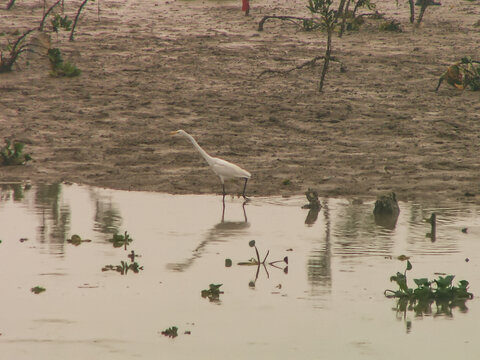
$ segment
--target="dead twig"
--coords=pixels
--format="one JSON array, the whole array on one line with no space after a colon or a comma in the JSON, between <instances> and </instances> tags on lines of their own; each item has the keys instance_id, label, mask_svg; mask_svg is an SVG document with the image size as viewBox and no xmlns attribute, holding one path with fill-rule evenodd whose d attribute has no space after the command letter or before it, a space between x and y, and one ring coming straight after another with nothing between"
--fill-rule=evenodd
<instances>
[{"instance_id":1,"label":"dead twig","mask_svg":"<svg viewBox=\"0 0 480 360\"><path fill-rule=\"evenodd\" d=\"M311 18L298 17L292 16L284 16L266 15L268 16L264 16L259 23L258 30L259 31L263 31L263 27L266 20L269 19L291 20L307 21L312 20Z\"/></svg>"},{"instance_id":2,"label":"dead twig","mask_svg":"<svg viewBox=\"0 0 480 360\"><path fill-rule=\"evenodd\" d=\"M267 69L262 71L257 77L258 78L259 78L264 75L269 73L276 74L282 74L284 75L296 70L299 70L305 67L310 66L314 66L318 60L325 59L325 56L321 55L323 56L317 56L312 59L292 68L285 70L279 70ZM334 57L330 57L330 61L337 62L340 64L340 68L342 72L346 72L346 68L345 66L341 61Z\"/></svg>"}]
</instances>

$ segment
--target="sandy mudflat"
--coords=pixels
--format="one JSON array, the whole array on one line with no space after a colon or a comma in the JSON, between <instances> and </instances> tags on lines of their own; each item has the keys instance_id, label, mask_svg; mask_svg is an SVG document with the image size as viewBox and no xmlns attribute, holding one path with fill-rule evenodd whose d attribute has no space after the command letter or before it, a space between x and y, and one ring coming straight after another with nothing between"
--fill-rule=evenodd
<instances>
[{"instance_id":1,"label":"sandy mudflat","mask_svg":"<svg viewBox=\"0 0 480 360\"><path fill-rule=\"evenodd\" d=\"M446 84L434 92L439 77L448 65L466 55L480 60L480 28L474 25L480 18L480 1L444 1L442 6L428 7L422 27L416 29L408 23L409 10L406 1L379 1L378 11L403 23L403 33L380 32L376 21L370 20L360 30L333 39L333 55L345 64L347 71L341 72L338 64L332 63L323 94L316 92L322 65L293 71L286 75L269 74L257 78L264 69L289 69L323 53L326 39L323 33L302 31L297 24L277 20L267 21L263 32L257 32L258 23L265 14L308 16L305 0L252 1L251 17L242 16L241 1L101 1L99 15L96 3L87 3L76 32L76 40L69 43L67 32L52 36L52 44L83 71L79 77L63 79L50 77L47 59L33 57L27 64L25 56L13 72L0 75L0 136L23 140L35 161L26 166L0 167L0 181L26 180L47 182L66 181L123 189L148 190L176 193L217 193L222 190L219 181L187 140L168 136L170 131L182 128L191 133L210 154L235 162L252 173L247 192L252 196L301 194L310 186L323 196L372 196L393 189L401 200L429 198L480 199L480 93L455 89ZM15 38L14 29L23 31L37 24L42 15L43 2L38 0L19 0L11 11L0 10L0 42ZM80 2L67 0L64 12L73 18ZM227 191L240 192L243 183L227 183Z\"/></svg>"}]
</instances>

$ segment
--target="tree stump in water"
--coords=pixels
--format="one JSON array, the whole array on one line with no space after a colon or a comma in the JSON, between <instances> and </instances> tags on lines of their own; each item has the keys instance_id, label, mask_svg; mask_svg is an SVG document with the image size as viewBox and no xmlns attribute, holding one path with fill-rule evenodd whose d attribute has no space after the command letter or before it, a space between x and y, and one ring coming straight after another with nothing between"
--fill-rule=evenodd
<instances>
[{"instance_id":1,"label":"tree stump in water","mask_svg":"<svg viewBox=\"0 0 480 360\"><path fill-rule=\"evenodd\" d=\"M376 224L390 229L394 229L397 221L400 210L397 202L395 193L392 192L387 194L379 196L375 203L375 206L373 211L375 219Z\"/></svg>"}]
</instances>

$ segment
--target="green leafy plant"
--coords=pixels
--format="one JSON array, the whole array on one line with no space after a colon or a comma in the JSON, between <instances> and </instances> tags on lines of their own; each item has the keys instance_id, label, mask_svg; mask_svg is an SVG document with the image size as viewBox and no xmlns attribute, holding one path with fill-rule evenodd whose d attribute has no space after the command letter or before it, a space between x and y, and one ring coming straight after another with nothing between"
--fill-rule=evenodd
<instances>
[{"instance_id":1,"label":"green leafy plant","mask_svg":"<svg viewBox=\"0 0 480 360\"><path fill-rule=\"evenodd\" d=\"M386 289L384 293L386 297L397 299L397 303L394 309L398 314L402 314L406 322L407 332L411 331L411 321L406 320L406 311L414 311L416 316L428 315L433 314L436 316L440 315L453 316L452 309L458 308L463 312L467 311L466 301L473 298L473 294L468 291L468 281L464 280L460 280L457 287L452 284L455 275L439 276L438 279L432 280L425 278L413 279L417 288L408 288L406 272L412 269L411 264L407 259L407 265L406 270L402 273L398 272L390 278L391 281L396 282L399 287L397 291ZM436 308L435 313L431 307L435 304Z\"/></svg>"},{"instance_id":2,"label":"green leafy plant","mask_svg":"<svg viewBox=\"0 0 480 360\"><path fill-rule=\"evenodd\" d=\"M178 336L178 328L175 326L173 326L161 332L162 335L172 338L174 338Z\"/></svg>"},{"instance_id":3,"label":"green leafy plant","mask_svg":"<svg viewBox=\"0 0 480 360\"><path fill-rule=\"evenodd\" d=\"M126 230L123 235L121 234L114 234L112 238L108 240L113 244L114 248L124 247L126 251L128 245L130 245L130 244L133 240L127 232Z\"/></svg>"},{"instance_id":4,"label":"green leafy plant","mask_svg":"<svg viewBox=\"0 0 480 360\"><path fill-rule=\"evenodd\" d=\"M302 26L304 31L315 31L321 28L322 26L323 25L314 19L302 19Z\"/></svg>"},{"instance_id":5,"label":"green leafy plant","mask_svg":"<svg viewBox=\"0 0 480 360\"><path fill-rule=\"evenodd\" d=\"M45 291L46 291L46 289L42 287L38 286L36 286L30 289L34 294L39 294Z\"/></svg>"},{"instance_id":6,"label":"green leafy plant","mask_svg":"<svg viewBox=\"0 0 480 360\"><path fill-rule=\"evenodd\" d=\"M4 51L0 50L0 73L9 72L11 71L13 66L16 62L20 55L24 52L29 51L28 44L25 40L29 34L33 32L36 29L29 29L16 39L13 43L9 43Z\"/></svg>"},{"instance_id":7,"label":"green leafy plant","mask_svg":"<svg viewBox=\"0 0 480 360\"><path fill-rule=\"evenodd\" d=\"M412 269L412 265L408 259L406 269L403 274L399 272L395 275L391 276L390 281L397 283L399 289L395 291L387 289L384 293L388 298L401 298L415 301L428 299L439 300L449 300L453 302L460 299L473 299L473 294L468 291L469 282L465 280L459 281L458 286L451 285L455 275L448 275L444 277L440 276L436 279L432 280L425 278L414 279L417 288L408 288L406 272Z\"/></svg>"},{"instance_id":8,"label":"green leafy plant","mask_svg":"<svg viewBox=\"0 0 480 360\"><path fill-rule=\"evenodd\" d=\"M67 15L63 17L59 14L55 14L54 18L51 20L52 28L53 32L58 33L61 28L65 29L66 31L70 31L71 29L72 22L68 17Z\"/></svg>"},{"instance_id":9,"label":"green leafy plant","mask_svg":"<svg viewBox=\"0 0 480 360\"><path fill-rule=\"evenodd\" d=\"M64 61L61 53L60 49L56 48L49 48L48 51L48 56L50 61L51 67L51 73L50 71L51 76L57 77L64 76L68 77L72 77L80 75L81 71L73 64L68 61Z\"/></svg>"},{"instance_id":10,"label":"green leafy plant","mask_svg":"<svg viewBox=\"0 0 480 360\"><path fill-rule=\"evenodd\" d=\"M21 142L14 141L8 140L10 139L5 139L5 146L0 149L0 154L3 165L22 165L33 159L29 154L24 154L23 151L25 144Z\"/></svg>"},{"instance_id":11,"label":"green leafy plant","mask_svg":"<svg viewBox=\"0 0 480 360\"><path fill-rule=\"evenodd\" d=\"M449 84L461 90L468 88L474 91L480 90L480 61L473 60L469 57L463 57L460 61L448 67L446 71L442 74L439 80L436 90L437 92L441 84L445 80Z\"/></svg>"},{"instance_id":12,"label":"green leafy plant","mask_svg":"<svg viewBox=\"0 0 480 360\"><path fill-rule=\"evenodd\" d=\"M203 290L201 291L201 295L203 298L207 298L212 302L218 302L219 300L220 294L221 294L225 293L219 289L223 285L221 284L209 284L209 289Z\"/></svg>"}]
</instances>

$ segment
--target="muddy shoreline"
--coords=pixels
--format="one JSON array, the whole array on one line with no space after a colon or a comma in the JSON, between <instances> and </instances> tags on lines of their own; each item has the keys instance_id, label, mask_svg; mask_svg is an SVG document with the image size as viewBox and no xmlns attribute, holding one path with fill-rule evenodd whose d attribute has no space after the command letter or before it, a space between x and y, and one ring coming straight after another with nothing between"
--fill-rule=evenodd
<instances>
[{"instance_id":1,"label":"muddy shoreline","mask_svg":"<svg viewBox=\"0 0 480 360\"><path fill-rule=\"evenodd\" d=\"M75 42L68 42L68 34L53 35L52 43L83 71L77 78L60 79L49 76L47 59L23 59L12 73L0 74L0 133L2 137L23 141L34 160L25 166L0 167L0 181L71 182L112 188L177 193L221 193L221 183L186 139L168 136L171 130L183 129L192 134L208 153L238 164L253 174L246 191L250 196L298 195L313 187L321 196L372 197L392 189L400 200L425 199L453 199L476 202L480 200L480 96L478 92L460 91L443 84L438 93L434 91L440 75L448 65L467 55L480 59L480 29L474 25L480 16L479 2L453 1L428 9L421 28L410 26L408 4L378 4L379 11L400 21L404 32L396 33L378 31L378 22L370 20L359 30L333 39L333 54L345 64L347 71L342 72L337 64L331 64L323 94L316 92L321 66L307 67L284 75L272 74L257 77L264 69L290 69L324 52L325 38L321 33L300 31L297 24L272 20L266 21L263 33L257 31L258 23L265 14L308 16L303 1L254 1L249 17L242 16L240 2L152 1L147 3L103 1L99 15L96 5L87 6L77 29ZM0 31L11 37L13 27L23 31L42 16L42 4L35 1L21 1L10 11L1 10ZM240 193L243 183L226 183L228 193ZM67 3L64 12L73 16L79 2Z\"/></svg>"}]
</instances>

